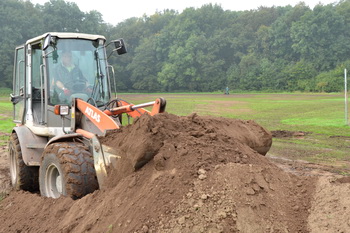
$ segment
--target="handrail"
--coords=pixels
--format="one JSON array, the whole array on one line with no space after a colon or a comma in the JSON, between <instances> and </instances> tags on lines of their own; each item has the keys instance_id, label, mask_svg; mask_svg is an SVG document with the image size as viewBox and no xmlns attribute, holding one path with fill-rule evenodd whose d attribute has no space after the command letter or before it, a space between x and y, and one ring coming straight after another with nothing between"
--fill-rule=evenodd
<instances>
[{"instance_id":1,"label":"handrail","mask_svg":"<svg viewBox=\"0 0 350 233\"><path fill-rule=\"evenodd\" d=\"M44 77L43 73L43 69L44 65L42 63L40 66L40 85L41 93L40 91L41 99L41 121L38 123L43 124L44 124L44 102L43 81L44 83L43 79Z\"/></svg>"}]
</instances>

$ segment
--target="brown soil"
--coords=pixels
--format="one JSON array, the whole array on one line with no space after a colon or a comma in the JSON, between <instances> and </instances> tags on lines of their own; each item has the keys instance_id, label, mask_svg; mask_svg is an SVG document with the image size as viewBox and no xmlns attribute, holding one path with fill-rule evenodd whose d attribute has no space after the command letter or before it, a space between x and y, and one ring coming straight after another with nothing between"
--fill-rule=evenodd
<instances>
[{"instance_id":1,"label":"brown soil","mask_svg":"<svg viewBox=\"0 0 350 233\"><path fill-rule=\"evenodd\" d=\"M277 131L272 131L272 136L277 138L292 137L302 137L308 134L307 133L307 132L300 131L294 132L295 131L279 130L275 130Z\"/></svg>"},{"instance_id":2,"label":"brown soil","mask_svg":"<svg viewBox=\"0 0 350 233\"><path fill-rule=\"evenodd\" d=\"M7 151L7 143L3 141L0 140L0 200L7 194L10 189L10 180L8 164ZM9 135L2 133L0 133L0 137L2 137L9 136Z\"/></svg>"},{"instance_id":3,"label":"brown soil","mask_svg":"<svg viewBox=\"0 0 350 233\"><path fill-rule=\"evenodd\" d=\"M57 199L44 198L36 194L24 192L10 192L9 196L0 202L0 232L214 232L347 232L350 227L350 179L326 171L319 166L303 162L283 160L260 155L265 154L271 142L272 135L254 122L212 117L200 117L195 114L185 117L180 117L165 113L153 117L143 116L132 125L111 133L103 139L104 143L114 147L123 155L116 170L111 170L108 182L104 188L75 201L65 197ZM7 192L9 184L8 171L4 165L5 157L3 151L0 158L1 192Z\"/></svg>"}]
</instances>

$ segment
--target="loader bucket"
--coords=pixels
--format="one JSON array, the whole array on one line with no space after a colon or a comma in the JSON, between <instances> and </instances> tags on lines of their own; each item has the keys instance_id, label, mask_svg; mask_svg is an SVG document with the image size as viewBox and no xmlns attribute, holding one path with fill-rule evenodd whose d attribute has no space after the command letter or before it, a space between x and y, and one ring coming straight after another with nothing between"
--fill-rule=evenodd
<instances>
[{"instance_id":1,"label":"loader bucket","mask_svg":"<svg viewBox=\"0 0 350 233\"><path fill-rule=\"evenodd\" d=\"M119 181L124 177L134 172L139 169L151 160L152 160L156 152L145 148L140 150L139 152L135 152L134 150L126 151L113 148L102 143L100 139L96 136L91 137L92 145L92 150L94 162L94 166L100 189L107 187L113 183L117 183ZM108 137L108 135L104 137Z\"/></svg>"},{"instance_id":2,"label":"loader bucket","mask_svg":"<svg viewBox=\"0 0 350 233\"><path fill-rule=\"evenodd\" d=\"M101 144L97 136L92 137L92 147L94 161L94 165L99 185L100 189L104 186L106 179L108 176L108 170L110 166L113 166L113 168L117 168L117 160L122 158L121 157L116 150L108 146Z\"/></svg>"}]
</instances>

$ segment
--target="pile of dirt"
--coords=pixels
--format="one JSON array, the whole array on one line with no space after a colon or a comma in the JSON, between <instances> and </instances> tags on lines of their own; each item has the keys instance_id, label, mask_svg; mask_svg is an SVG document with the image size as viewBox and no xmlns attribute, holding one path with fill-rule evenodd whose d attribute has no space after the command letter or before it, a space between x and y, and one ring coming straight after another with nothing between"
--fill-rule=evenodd
<instances>
[{"instance_id":1,"label":"pile of dirt","mask_svg":"<svg viewBox=\"0 0 350 233\"><path fill-rule=\"evenodd\" d=\"M223 232L332 232L332 225L338 225L334 229L345 232L350 226L350 221L346 220L340 225L335 218L327 224L320 222L320 217L327 213L334 217L330 208L326 208L327 202L332 201L332 207L336 206L336 214L349 219L349 198L343 199L340 192L350 188L348 180L343 178L322 181L316 176L299 176L284 171L264 156L271 144L272 134L254 122L212 117L201 117L195 114L185 117L180 117L165 113L153 117L143 116L131 125L110 133L103 141L110 146L116 147L123 155L117 168L111 171L107 184L104 188L75 201L68 198L51 199L24 192L12 192L8 198L0 202L0 232ZM338 195L336 200L332 199L331 191Z\"/></svg>"},{"instance_id":2,"label":"pile of dirt","mask_svg":"<svg viewBox=\"0 0 350 233\"><path fill-rule=\"evenodd\" d=\"M242 144L256 152L265 155L271 147L272 141L271 133L253 121L245 121L234 119L206 117L199 117L196 113L186 117L180 117L175 115L164 113L153 117L145 115L137 119L133 124L114 131L109 132L105 137L100 138L101 143L114 148L123 159L119 160L112 179L107 183L113 185L145 164L154 158L155 170L162 170L175 168L184 165L178 164L174 164L168 165L169 161L180 159L186 163L188 153L192 154L200 159L193 161L191 160L187 161L194 164L201 163L207 160L220 160L216 163L228 162L229 161L238 163L242 160L246 163L253 159L246 155L245 149L239 148ZM202 156L209 157L202 160Z\"/></svg>"}]
</instances>

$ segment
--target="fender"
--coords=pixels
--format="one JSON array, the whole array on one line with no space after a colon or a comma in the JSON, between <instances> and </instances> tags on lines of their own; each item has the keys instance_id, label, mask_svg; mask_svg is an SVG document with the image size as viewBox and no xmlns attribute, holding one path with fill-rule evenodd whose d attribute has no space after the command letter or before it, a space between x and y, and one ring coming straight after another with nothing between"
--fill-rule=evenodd
<instances>
[{"instance_id":1,"label":"fender","mask_svg":"<svg viewBox=\"0 0 350 233\"><path fill-rule=\"evenodd\" d=\"M12 132L16 133L19 141L20 149L21 147L22 156L24 163L28 166L39 166L41 161L41 156L47 143L47 137L44 137L33 134L31 130L27 127L23 125L21 126L14 127Z\"/></svg>"},{"instance_id":2,"label":"fender","mask_svg":"<svg viewBox=\"0 0 350 233\"><path fill-rule=\"evenodd\" d=\"M45 148L51 144L57 142L63 141L64 142L73 141L74 138L84 138L84 136L82 134L78 133L69 133L71 134L67 134L56 136L50 139L48 143L46 144Z\"/></svg>"}]
</instances>

